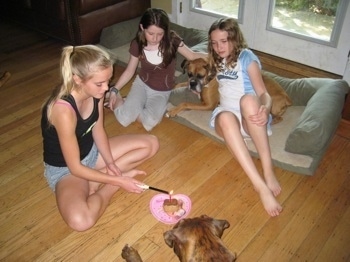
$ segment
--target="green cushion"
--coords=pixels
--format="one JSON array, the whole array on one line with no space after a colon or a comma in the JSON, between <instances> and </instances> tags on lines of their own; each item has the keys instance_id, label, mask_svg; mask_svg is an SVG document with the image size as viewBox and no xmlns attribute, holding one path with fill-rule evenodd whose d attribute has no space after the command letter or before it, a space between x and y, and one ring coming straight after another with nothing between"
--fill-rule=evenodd
<instances>
[{"instance_id":1,"label":"green cushion","mask_svg":"<svg viewBox=\"0 0 350 262\"><path fill-rule=\"evenodd\" d=\"M138 29L140 18L141 17L138 17L133 19L121 22L105 28L102 30L100 38L100 44L107 48L112 49L122 46L126 44L129 44L136 35Z\"/></svg>"},{"instance_id":2,"label":"green cushion","mask_svg":"<svg viewBox=\"0 0 350 262\"><path fill-rule=\"evenodd\" d=\"M339 123L346 93L350 90L347 81L324 78L307 78L291 79L282 77L269 73L286 91L291 98L294 106L306 106L296 125L291 131L287 139L284 149L288 152L313 156L323 154L334 134Z\"/></svg>"},{"instance_id":3,"label":"green cushion","mask_svg":"<svg viewBox=\"0 0 350 262\"><path fill-rule=\"evenodd\" d=\"M174 23L170 23L170 29L175 31L183 40L186 45L190 47L192 47L200 43L204 42L208 40L208 34L206 31L197 29L189 28L188 28Z\"/></svg>"},{"instance_id":4,"label":"green cushion","mask_svg":"<svg viewBox=\"0 0 350 262\"><path fill-rule=\"evenodd\" d=\"M333 80L333 85L325 86L317 90L317 91L310 99L307 104L307 105L296 126L291 132L286 141L285 150L292 153L296 153L308 155L321 154L328 145L334 134L341 118L341 114L344 102L345 94L344 89L337 85L337 81Z\"/></svg>"},{"instance_id":5,"label":"green cushion","mask_svg":"<svg viewBox=\"0 0 350 262\"><path fill-rule=\"evenodd\" d=\"M208 34L206 31L197 29L189 28L184 27L173 23L170 24L170 29L174 30L183 40L185 44L189 47L194 51L199 52L207 52L208 38ZM181 64L184 59L185 59L182 55L178 53L177 55L176 62L176 70L182 72ZM179 79L177 79L177 82L180 82Z\"/></svg>"},{"instance_id":6,"label":"green cushion","mask_svg":"<svg viewBox=\"0 0 350 262\"><path fill-rule=\"evenodd\" d=\"M116 48L129 43L136 35L139 25L140 17L135 18L115 24L105 28L102 31L100 39L100 44L110 49ZM208 37L207 32L203 30L188 28L178 25L174 23L170 23L170 29L175 31L183 40L187 46L191 47L203 42L207 41Z\"/></svg>"}]
</instances>

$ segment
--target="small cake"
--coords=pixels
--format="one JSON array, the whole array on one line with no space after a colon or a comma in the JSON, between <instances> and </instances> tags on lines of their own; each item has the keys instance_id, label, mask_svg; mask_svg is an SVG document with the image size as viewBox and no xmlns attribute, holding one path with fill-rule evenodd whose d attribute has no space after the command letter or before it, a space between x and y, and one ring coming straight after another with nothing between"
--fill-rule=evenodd
<instances>
[{"instance_id":1,"label":"small cake","mask_svg":"<svg viewBox=\"0 0 350 262\"><path fill-rule=\"evenodd\" d=\"M172 215L180 209L181 209L181 205L182 205L177 199L173 198L171 199L165 199L163 203L163 208L164 210L168 215Z\"/></svg>"}]
</instances>

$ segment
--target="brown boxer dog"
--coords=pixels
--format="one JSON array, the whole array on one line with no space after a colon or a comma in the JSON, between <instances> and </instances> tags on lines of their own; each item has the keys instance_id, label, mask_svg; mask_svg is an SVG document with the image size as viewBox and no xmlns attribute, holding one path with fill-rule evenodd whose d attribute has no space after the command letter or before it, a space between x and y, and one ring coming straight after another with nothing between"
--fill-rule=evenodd
<instances>
[{"instance_id":1,"label":"brown boxer dog","mask_svg":"<svg viewBox=\"0 0 350 262\"><path fill-rule=\"evenodd\" d=\"M174 87L177 88L187 86L192 91L198 94L202 102L201 104L190 103L184 102L166 112L169 117L173 117L183 110L213 110L218 105L219 101L218 83L216 78L211 79L208 77L209 71L209 65L205 59L200 58L191 61L183 60L182 67L185 73L187 70L188 78L188 82L180 83ZM273 119L272 124L275 124L283 120L282 116L288 107L292 105L292 102L288 95L285 91L275 80L262 71L262 77L266 88L272 99L272 103L271 114Z\"/></svg>"},{"instance_id":2,"label":"brown boxer dog","mask_svg":"<svg viewBox=\"0 0 350 262\"><path fill-rule=\"evenodd\" d=\"M224 230L231 226L227 220L221 220L212 218L205 215L199 216L201 217L182 219L172 228L174 229L167 231L163 234L165 242L169 247L173 248L174 252L178 257L180 262L212 261L229 262L236 261L236 254L227 249L221 239ZM142 262L141 258L136 250L127 245L123 248L122 257L128 262Z\"/></svg>"},{"instance_id":3,"label":"brown boxer dog","mask_svg":"<svg viewBox=\"0 0 350 262\"><path fill-rule=\"evenodd\" d=\"M271 113L272 117L272 124L276 124L282 121L283 119L282 115L284 114L288 107L292 105L292 101L289 97L285 90L271 77L266 74L267 73L262 72L262 77L267 91L271 97L272 101L272 105L270 113Z\"/></svg>"},{"instance_id":4,"label":"brown boxer dog","mask_svg":"<svg viewBox=\"0 0 350 262\"><path fill-rule=\"evenodd\" d=\"M215 77L211 79L208 77L209 73L209 66L206 60L201 58L189 61L185 59L181 65L184 72L187 72L189 78L187 82L179 83L174 87L177 88L186 86L193 92L199 95L202 103L201 104L191 103L184 102L169 110L166 114L170 117L174 117L183 110L213 110L218 104L219 100L218 83Z\"/></svg>"}]
</instances>

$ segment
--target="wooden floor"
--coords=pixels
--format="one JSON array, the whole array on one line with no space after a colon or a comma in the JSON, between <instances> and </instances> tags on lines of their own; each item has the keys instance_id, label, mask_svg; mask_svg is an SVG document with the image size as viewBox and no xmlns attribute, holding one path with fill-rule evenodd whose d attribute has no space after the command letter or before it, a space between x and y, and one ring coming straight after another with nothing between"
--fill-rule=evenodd
<instances>
[{"instance_id":1,"label":"wooden floor","mask_svg":"<svg viewBox=\"0 0 350 262\"><path fill-rule=\"evenodd\" d=\"M42 140L40 132L40 107L54 86L59 83L58 72L58 61L63 43L23 30L7 23L1 23L0 28L0 71L10 71L13 77L0 89L1 104L0 118L0 261L122 261L120 255L122 247L127 243L137 248L145 261L178 261L173 252L164 242L162 234L173 227L159 222L149 212L149 203L155 192L148 191L140 195L127 193L123 191L117 192L105 214L91 230L82 233L74 232L65 225L56 207L55 199L43 176L42 151ZM278 218L270 218L264 210L257 195L240 167L223 145L168 119L164 121L151 132L159 138L161 148L155 157L140 167L148 172L148 176L138 178L151 185L188 195L193 204L190 216L205 214L218 218L227 219L232 226L224 232L223 240L231 250L237 252L240 261L350 261L350 122L343 121L314 176L304 176L277 168L275 172L284 190L278 199L285 209ZM106 111L105 123L109 136L125 133L145 133L138 123L124 129L119 125L111 112ZM254 160L260 170L262 166L258 160Z\"/></svg>"}]
</instances>

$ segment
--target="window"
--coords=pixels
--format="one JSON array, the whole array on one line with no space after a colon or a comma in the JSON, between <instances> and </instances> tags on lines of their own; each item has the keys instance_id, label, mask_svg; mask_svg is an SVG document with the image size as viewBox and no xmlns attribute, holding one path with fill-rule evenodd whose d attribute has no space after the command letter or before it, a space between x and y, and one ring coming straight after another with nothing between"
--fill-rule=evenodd
<instances>
[{"instance_id":1,"label":"window","mask_svg":"<svg viewBox=\"0 0 350 262\"><path fill-rule=\"evenodd\" d=\"M227 16L236 18L250 48L266 53L343 76L348 60L350 37L350 0L344 0L230 0L172 0L174 5L180 7L174 11L175 21L182 25L199 29L208 30L214 21L218 18Z\"/></svg>"},{"instance_id":2,"label":"window","mask_svg":"<svg viewBox=\"0 0 350 262\"><path fill-rule=\"evenodd\" d=\"M348 0L269 0L269 11L267 29L268 30L322 44L332 46L336 46L338 40L348 3ZM243 20L244 0L191 0L191 11L208 15L214 17L231 17L236 18L241 24Z\"/></svg>"},{"instance_id":3,"label":"window","mask_svg":"<svg viewBox=\"0 0 350 262\"><path fill-rule=\"evenodd\" d=\"M295 37L331 46L336 46L338 40L341 27L345 14L346 8L345 4L346 0L276 0L270 2L267 30L275 31L284 34L291 35Z\"/></svg>"},{"instance_id":4,"label":"window","mask_svg":"<svg viewBox=\"0 0 350 262\"><path fill-rule=\"evenodd\" d=\"M209 15L216 17L226 17L224 16L236 18L239 22L240 21L242 20L243 8L243 0L192 0L192 2L191 7L192 7L191 11L193 11Z\"/></svg>"}]
</instances>

